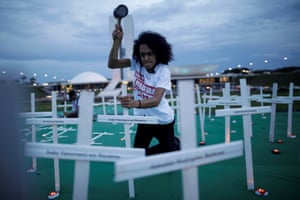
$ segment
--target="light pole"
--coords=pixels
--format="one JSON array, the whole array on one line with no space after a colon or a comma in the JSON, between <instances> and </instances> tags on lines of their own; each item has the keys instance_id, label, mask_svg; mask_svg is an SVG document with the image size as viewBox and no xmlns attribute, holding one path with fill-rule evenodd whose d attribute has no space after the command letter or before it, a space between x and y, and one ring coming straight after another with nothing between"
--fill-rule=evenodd
<instances>
[{"instance_id":1,"label":"light pole","mask_svg":"<svg viewBox=\"0 0 300 200\"><path fill-rule=\"evenodd\" d=\"M25 81L26 77L24 73L25 72L20 72L20 78L22 82L22 85Z\"/></svg>"}]
</instances>

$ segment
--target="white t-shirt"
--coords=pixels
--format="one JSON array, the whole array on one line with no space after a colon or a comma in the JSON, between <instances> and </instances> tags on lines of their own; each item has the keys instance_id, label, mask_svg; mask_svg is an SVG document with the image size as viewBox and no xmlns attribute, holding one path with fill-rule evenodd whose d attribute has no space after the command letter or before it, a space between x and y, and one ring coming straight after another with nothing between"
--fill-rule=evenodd
<instances>
[{"instance_id":1,"label":"white t-shirt","mask_svg":"<svg viewBox=\"0 0 300 200\"><path fill-rule=\"evenodd\" d=\"M131 68L134 72L133 83L134 90L133 95L134 95L134 99L139 100L148 99L154 97L155 88L164 88L166 92L164 94L158 106L150 108L142 108L134 109L134 114L141 116L155 116L159 118L159 124L166 124L171 123L174 119L174 110L170 107L168 102L165 97L166 93L171 90L171 85L170 72L167 66L160 64L155 67L155 73L149 73L145 68L141 66L133 59L131 61Z\"/></svg>"}]
</instances>

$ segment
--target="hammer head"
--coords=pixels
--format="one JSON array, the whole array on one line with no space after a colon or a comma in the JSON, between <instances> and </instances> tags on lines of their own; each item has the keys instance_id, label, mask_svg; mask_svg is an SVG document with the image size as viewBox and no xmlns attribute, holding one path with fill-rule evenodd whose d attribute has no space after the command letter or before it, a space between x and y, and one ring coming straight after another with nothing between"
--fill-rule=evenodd
<instances>
[{"instance_id":1,"label":"hammer head","mask_svg":"<svg viewBox=\"0 0 300 200\"><path fill-rule=\"evenodd\" d=\"M115 18L120 19L126 17L128 14L128 9L126 5L122 4L119 5L114 9L113 14Z\"/></svg>"}]
</instances>

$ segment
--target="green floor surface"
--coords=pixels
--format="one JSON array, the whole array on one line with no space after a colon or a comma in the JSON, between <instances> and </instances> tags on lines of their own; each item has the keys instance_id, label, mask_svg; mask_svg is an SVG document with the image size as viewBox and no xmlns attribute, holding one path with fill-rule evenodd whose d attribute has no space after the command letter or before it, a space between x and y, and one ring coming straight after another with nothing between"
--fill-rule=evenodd
<instances>
[{"instance_id":1,"label":"green floor surface","mask_svg":"<svg viewBox=\"0 0 300 200\"><path fill-rule=\"evenodd\" d=\"M276 114L276 124L275 141L280 138L285 142L281 144L269 142L270 115L266 114L266 119L263 119L261 115L253 115L252 119L253 131L252 144L254 175L254 179L255 187L261 186L269 192L269 197L260 197L255 195L253 191L247 191L245 160L244 156L203 166L198 167L199 193L201 199L205 200L230 199L253 200L257 199L276 200L300 200L300 133L299 129L300 113L298 112L293 113L293 131L298 137L294 139L286 138L287 126L287 113L281 112ZM114 167L113 163L90 162L90 170L88 200L122 200L130 199L128 193L128 185L126 181L116 183L113 181L114 171ZM135 179L135 200L178 200L182 199L182 194L181 171L176 171L167 173L143 178ZM47 199L47 193L54 190L54 172L52 159L38 159L38 169L36 173L25 173L26 169L30 167L31 163L31 158L25 158L24 172L26 189L24 193L26 200L38 200ZM101 137L94 141L94 145L111 146L125 146L124 141L119 140L124 136L122 125L99 123L94 122L93 133L92 137L102 133ZM61 193L58 199L65 200L72 200L74 172L74 161L68 160L60 160ZM206 118L205 122L206 140L206 146L224 142L224 117L218 117L213 120ZM243 138L242 117L231 117L231 141L239 140ZM68 131L60 135L59 139L59 143L72 143L76 142L77 126L65 126L60 128L58 132L68 128ZM45 127L40 127L37 136L38 141L51 142L51 137L50 130ZM201 141L200 127L198 122L197 133L198 141ZM278 148L282 154L272 154L272 148ZM24 133L26 141L30 141L31 136ZM133 140L134 134L131 135Z\"/></svg>"}]
</instances>

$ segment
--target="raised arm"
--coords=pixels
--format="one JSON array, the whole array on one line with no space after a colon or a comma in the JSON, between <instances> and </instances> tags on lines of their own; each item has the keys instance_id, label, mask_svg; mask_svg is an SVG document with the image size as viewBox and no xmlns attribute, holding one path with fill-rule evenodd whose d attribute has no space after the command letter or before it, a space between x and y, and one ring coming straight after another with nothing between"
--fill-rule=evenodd
<instances>
[{"instance_id":1,"label":"raised arm","mask_svg":"<svg viewBox=\"0 0 300 200\"><path fill-rule=\"evenodd\" d=\"M118 55L122 40L123 36L122 26L121 28L121 26L117 24L115 29L112 34L113 42L112 47L109 54L108 63L108 67L113 69L116 68L122 68L131 66L130 59L126 58L119 58Z\"/></svg>"}]
</instances>

